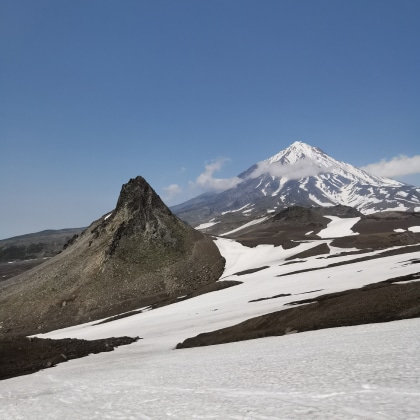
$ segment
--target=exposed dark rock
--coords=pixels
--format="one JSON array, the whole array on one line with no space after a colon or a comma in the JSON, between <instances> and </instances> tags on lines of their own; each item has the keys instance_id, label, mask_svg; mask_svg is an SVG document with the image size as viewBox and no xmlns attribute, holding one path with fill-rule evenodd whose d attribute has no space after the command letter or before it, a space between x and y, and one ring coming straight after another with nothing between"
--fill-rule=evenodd
<instances>
[{"instance_id":1,"label":"exposed dark rock","mask_svg":"<svg viewBox=\"0 0 420 420\"><path fill-rule=\"evenodd\" d=\"M273 216L269 219L268 223L278 222L280 221L286 225L300 226L302 225L306 226L311 224L311 226L316 227L322 227L329 222L329 219L324 219L322 212L316 211L315 208L307 207L296 206L292 206L284 209L279 212Z\"/></svg>"},{"instance_id":2,"label":"exposed dark rock","mask_svg":"<svg viewBox=\"0 0 420 420\"><path fill-rule=\"evenodd\" d=\"M67 248L69 246L73 244L79 236L78 234L74 234L72 238L68 240L68 242L64 244L63 249L63 250Z\"/></svg>"},{"instance_id":3,"label":"exposed dark rock","mask_svg":"<svg viewBox=\"0 0 420 420\"><path fill-rule=\"evenodd\" d=\"M325 289L315 289L317 290L312 290L300 293L295 294L295 295L299 295L312 293L324 290Z\"/></svg>"},{"instance_id":4,"label":"exposed dark rock","mask_svg":"<svg viewBox=\"0 0 420 420\"><path fill-rule=\"evenodd\" d=\"M395 232L390 232L375 233L367 234L363 234L345 237L337 238L332 241L331 245L336 247L345 248L353 248L374 250L383 249L398 246L414 245L420 242L420 233L406 232Z\"/></svg>"},{"instance_id":5,"label":"exposed dark rock","mask_svg":"<svg viewBox=\"0 0 420 420\"><path fill-rule=\"evenodd\" d=\"M269 266L262 266L264 267L252 268L254 269L249 269L234 273L233 275L235 275L239 276L254 273L263 270L267 268L269 268Z\"/></svg>"},{"instance_id":6,"label":"exposed dark rock","mask_svg":"<svg viewBox=\"0 0 420 420\"><path fill-rule=\"evenodd\" d=\"M326 243L322 243L322 244L317 245L307 250L286 258L286 261L298 258L307 258L313 256L328 254L330 253L330 249L328 245Z\"/></svg>"},{"instance_id":7,"label":"exposed dark rock","mask_svg":"<svg viewBox=\"0 0 420 420\"><path fill-rule=\"evenodd\" d=\"M275 296L261 298L250 300L249 303L255 302L259 302L261 301L274 299L282 297L290 296L292 294L288 293L284 294L283 292L283 294L273 295Z\"/></svg>"},{"instance_id":8,"label":"exposed dark rock","mask_svg":"<svg viewBox=\"0 0 420 420\"><path fill-rule=\"evenodd\" d=\"M245 246L254 247L260 244L270 244L276 246L281 246L285 249L289 249L298 245L298 241L314 239L319 239L317 235L322 229L325 229L331 220L324 216L337 216L342 218L357 217L362 217L361 213L357 210L347 206L338 205L327 207L313 207L291 206L281 210L264 221L250 226L228 235L225 237L233 238ZM226 230L226 223L222 222L211 227L210 232ZM240 215L228 216L231 218L236 218L240 221L236 227L243 225L249 221Z\"/></svg>"},{"instance_id":9,"label":"exposed dark rock","mask_svg":"<svg viewBox=\"0 0 420 420\"><path fill-rule=\"evenodd\" d=\"M30 338L23 336L10 336L0 338L0 380L32 373L44 369L52 367L72 359L84 357L93 354L112 351L116 347L129 344L135 342L140 338L122 337L95 340L63 339L56 340L36 338L37 337Z\"/></svg>"}]
</instances>

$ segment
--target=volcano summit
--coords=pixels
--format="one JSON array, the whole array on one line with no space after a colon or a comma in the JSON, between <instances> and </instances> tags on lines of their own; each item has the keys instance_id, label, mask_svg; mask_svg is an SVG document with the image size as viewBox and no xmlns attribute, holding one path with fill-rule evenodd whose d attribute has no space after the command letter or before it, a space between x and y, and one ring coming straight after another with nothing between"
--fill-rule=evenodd
<instances>
[{"instance_id":1,"label":"volcano summit","mask_svg":"<svg viewBox=\"0 0 420 420\"><path fill-rule=\"evenodd\" d=\"M305 207L345 205L355 208L364 214L393 210L400 211L420 211L420 189L391 179L374 176L349 164L335 160L320 149L298 141L275 155L252 166L238 176L240 182L233 188L217 193L206 193L186 202L173 207L172 210L182 219L195 226L212 220L216 221L225 215L234 213L253 218L296 205Z\"/></svg>"}]
</instances>

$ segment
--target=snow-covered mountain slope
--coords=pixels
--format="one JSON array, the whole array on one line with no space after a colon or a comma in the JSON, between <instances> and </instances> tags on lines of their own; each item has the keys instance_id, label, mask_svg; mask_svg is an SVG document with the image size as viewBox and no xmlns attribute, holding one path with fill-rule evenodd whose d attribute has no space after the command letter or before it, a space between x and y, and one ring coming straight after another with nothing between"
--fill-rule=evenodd
<instances>
[{"instance_id":1,"label":"snow-covered mountain slope","mask_svg":"<svg viewBox=\"0 0 420 420\"><path fill-rule=\"evenodd\" d=\"M251 217L295 205L306 206L323 206L344 205L353 207L365 214L388 210L411 211L420 211L420 189L391 179L374 176L349 164L335 160L320 149L301 142L296 142L272 157L254 165L238 176L242 181L235 187L217 194L206 194L171 208L180 217L193 225L208 222L213 218L237 213Z\"/></svg>"},{"instance_id":2,"label":"snow-covered mountain slope","mask_svg":"<svg viewBox=\"0 0 420 420\"><path fill-rule=\"evenodd\" d=\"M64 363L29 376L0 381L0 418L62 419L125 418L153 419L218 418L270 419L283 418L295 419L415 418L420 410L419 395L419 319L318 331L204 348L173 350L177 343L198 333L229 326L254 316L280 310L290 301L348 289L400 276L416 273L420 251L383 257L379 260L357 260L360 255L340 255L343 250L333 247L329 239L302 242L295 248L287 249L266 244L250 248L228 239L220 238L215 242L226 259L226 266L221 280L241 280L242 284L96 326L94 322L49 333L50 338L74 337L90 339L113 336L141 336L142 340L114 351ZM329 268L332 259L313 257L295 260L300 264L287 264L288 258L323 243L329 246L334 262L353 262ZM335 234L346 233L353 221L341 226L333 219L328 229ZM251 302L256 299L280 294L287 296ZM299 270L315 270L293 275L298 266ZM381 251L366 252L370 256L378 255ZM267 267L257 272L250 272L257 267Z\"/></svg>"}]
</instances>

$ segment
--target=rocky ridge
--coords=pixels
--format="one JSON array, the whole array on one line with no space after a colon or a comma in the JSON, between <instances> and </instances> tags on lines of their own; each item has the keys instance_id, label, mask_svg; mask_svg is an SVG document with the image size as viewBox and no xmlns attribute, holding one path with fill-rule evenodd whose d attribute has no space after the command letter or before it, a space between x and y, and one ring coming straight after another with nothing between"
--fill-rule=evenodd
<instances>
[{"instance_id":1,"label":"rocky ridge","mask_svg":"<svg viewBox=\"0 0 420 420\"><path fill-rule=\"evenodd\" d=\"M184 223L169 210L148 183L140 176L123 185L115 210L95 221L79 236L75 236L61 253L42 264L18 276L0 283L0 334L33 334L106 317L141 307L163 299L187 293L217 280L223 269L224 261L212 240Z\"/></svg>"}]
</instances>

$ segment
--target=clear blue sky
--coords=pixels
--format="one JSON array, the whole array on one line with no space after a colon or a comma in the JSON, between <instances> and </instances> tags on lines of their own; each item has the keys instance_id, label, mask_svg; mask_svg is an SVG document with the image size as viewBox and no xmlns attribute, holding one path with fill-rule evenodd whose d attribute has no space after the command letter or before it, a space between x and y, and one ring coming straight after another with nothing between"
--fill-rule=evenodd
<instances>
[{"instance_id":1,"label":"clear blue sky","mask_svg":"<svg viewBox=\"0 0 420 420\"><path fill-rule=\"evenodd\" d=\"M76 0L1 0L0 10L0 238L52 228L84 226L114 207L122 184L141 174L170 205L181 202L201 192L195 181L209 163L225 158L215 177L232 178L258 161L268 158L297 140L319 147L334 158L360 167L401 156L416 160L420 151L420 0L403 0L319 0L170 0L136 1ZM419 164L417 169L391 177L420 186Z\"/></svg>"}]
</instances>

